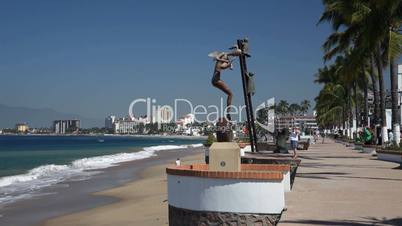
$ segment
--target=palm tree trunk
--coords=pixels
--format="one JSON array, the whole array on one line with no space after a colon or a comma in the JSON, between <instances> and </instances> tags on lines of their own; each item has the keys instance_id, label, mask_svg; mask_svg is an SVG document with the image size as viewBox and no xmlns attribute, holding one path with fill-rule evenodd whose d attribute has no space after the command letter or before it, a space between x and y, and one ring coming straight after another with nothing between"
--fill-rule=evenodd
<instances>
[{"instance_id":1,"label":"palm tree trunk","mask_svg":"<svg viewBox=\"0 0 402 226\"><path fill-rule=\"evenodd\" d=\"M373 122L371 122L371 124L376 125L379 123L379 104L378 85L378 81L374 73L374 59L373 55L370 60L370 76L372 83L373 97L374 103Z\"/></svg>"},{"instance_id":2,"label":"palm tree trunk","mask_svg":"<svg viewBox=\"0 0 402 226\"><path fill-rule=\"evenodd\" d=\"M348 128L349 133L349 137L352 139L354 138L353 135L353 116L352 99L352 87L349 87L348 92L348 111L349 129Z\"/></svg>"},{"instance_id":3,"label":"palm tree trunk","mask_svg":"<svg viewBox=\"0 0 402 226\"><path fill-rule=\"evenodd\" d=\"M383 73L383 65L381 57L380 59L381 53L380 47L378 47L377 50L377 54L378 54L375 58L377 67L379 84L380 90L380 107L382 134L381 132L382 144L383 145L388 141L387 128L386 114L385 103L385 87Z\"/></svg>"},{"instance_id":4,"label":"palm tree trunk","mask_svg":"<svg viewBox=\"0 0 402 226\"><path fill-rule=\"evenodd\" d=\"M377 132L377 128L379 125L381 116L380 115L380 103L379 88L378 79L375 74L374 70L375 64L375 59L374 61L375 56L373 53L370 58L370 75L372 83L373 94L374 108L373 116L373 120L370 124L374 126L374 135L373 139L375 144L379 144L379 133Z\"/></svg>"},{"instance_id":5,"label":"palm tree trunk","mask_svg":"<svg viewBox=\"0 0 402 226\"><path fill-rule=\"evenodd\" d=\"M346 123L347 120L346 113L347 115L346 111L347 107L346 109L346 104L343 104L342 111L342 128L343 134L341 135L345 135Z\"/></svg>"},{"instance_id":6,"label":"palm tree trunk","mask_svg":"<svg viewBox=\"0 0 402 226\"><path fill-rule=\"evenodd\" d=\"M360 77L359 77L362 82L362 87L359 86L359 87L363 92L363 99L362 101L363 105L363 109L360 109L359 119L360 121L360 127L366 127L367 123L367 115L366 113L368 109L368 102L367 97L368 93L367 89L367 82L368 82L365 71L365 67L364 65L360 68L362 69Z\"/></svg>"},{"instance_id":7,"label":"palm tree trunk","mask_svg":"<svg viewBox=\"0 0 402 226\"><path fill-rule=\"evenodd\" d=\"M393 140L395 145L399 146L400 140L400 117L398 107L398 82L397 65L394 59L391 59L390 64L390 71L391 89L392 109L392 122L393 134L394 138Z\"/></svg>"},{"instance_id":8,"label":"palm tree trunk","mask_svg":"<svg viewBox=\"0 0 402 226\"><path fill-rule=\"evenodd\" d=\"M368 90L367 83L364 83L364 91L363 89L364 93L364 117L363 126L366 127L368 126Z\"/></svg>"},{"instance_id":9,"label":"palm tree trunk","mask_svg":"<svg viewBox=\"0 0 402 226\"><path fill-rule=\"evenodd\" d=\"M357 87L357 82L354 82L353 93L354 91L354 98L355 112L356 128L355 127L356 136L358 135L357 132L357 128L359 127L360 123L360 113L358 104Z\"/></svg>"}]
</instances>

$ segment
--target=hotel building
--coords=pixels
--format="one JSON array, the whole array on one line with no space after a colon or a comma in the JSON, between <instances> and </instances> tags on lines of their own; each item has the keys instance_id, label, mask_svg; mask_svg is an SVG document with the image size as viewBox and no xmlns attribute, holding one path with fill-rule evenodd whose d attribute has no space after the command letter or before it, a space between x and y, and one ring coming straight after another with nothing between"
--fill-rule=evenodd
<instances>
[{"instance_id":1,"label":"hotel building","mask_svg":"<svg viewBox=\"0 0 402 226\"><path fill-rule=\"evenodd\" d=\"M129 118L120 118L122 119L115 120L113 124L113 128L115 133L118 134L130 134L137 133L138 131L138 125L140 124L138 121L132 120Z\"/></svg>"},{"instance_id":2,"label":"hotel building","mask_svg":"<svg viewBox=\"0 0 402 226\"><path fill-rule=\"evenodd\" d=\"M172 107L164 106L157 110L156 110L152 116L152 123L169 123L173 121L173 110L170 108Z\"/></svg>"},{"instance_id":3,"label":"hotel building","mask_svg":"<svg viewBox=\"0 0 402 226\"><path fill-rule=\"evenodd\" d=\"M66 133L78 131L80 128L80 120L79 120L73 119L75 120L57 120L53 121L53 129L54 133L59 134L64 134Z\"/></svg>"},{"instance_id":4,"label":"hotel building","mask_svg":"<svg viewBox=\"0 0 402 226\"><path fill-rule=\"evenodd\" d=\"M276 119L275 127L279 130L281 130L285 128L289 129L297 127L299 128L310 129L314 129L312 130L318 129L318 127L315 116L281 116Z\"/></svg>"},{"instance_id":5,"label":"hotel building","mask_svg":"<svg viewBox=\"0 0 402 226\"><path fill-rule=\"evenodd\" d=\"M29 129L29 127L27 123L19 123L17 124L16 125L16 129L18 133L24 133L28 131Z\"/></svg>"},{"instance_id":6,"label":"hotel building","mask_svg":"<svg viewBox=\"0 0 402 226\"><path fill-rule=\"evenodd\" d=\"M105 128L109 129L113 129L114 128L114 124L116 120L116 116L112 115L110 117L109 115L106 119L105 117Z\"/></svg>"}]
</instances>

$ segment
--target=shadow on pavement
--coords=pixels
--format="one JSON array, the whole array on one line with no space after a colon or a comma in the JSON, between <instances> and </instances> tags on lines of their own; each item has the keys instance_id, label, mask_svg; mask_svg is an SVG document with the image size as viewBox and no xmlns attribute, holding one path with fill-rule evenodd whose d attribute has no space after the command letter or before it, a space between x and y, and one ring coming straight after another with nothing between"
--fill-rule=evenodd
<instances>
[{"instance_id":1,"label":"shadow on pavement","mask_svg":"<svg viewBox=\"0 0 402 226\"><path fill-rule=\"evenodd\" d=\"M378 225L382 225L401 226L402 224L402 218L396 218L390 219L384 218L380 219L372 217L363 218L366 220L356 221L346 221L348 220L342 221L336 221L316 220L296 220L282 221L279 223L292 223L297 224L316 225L323 225L344 226L357 226Z\"/></svg>"},{"instance_id":2,"label":"shadow on pavement","mask_svg":"<svg viewBox=\"0 0 402 226\"><path fill-rule=\"evenodd\" d=\"M348 175L348 173L330 172L318 172L314 173L297 173L297 177L305 178L316 179L334 179L332 178L326 177L326 175L330 176L331 175Z\"/></svg>"},{"instance_id":3,"label":"shadow on pavement","mask_svg":"<svg viewBox=\"0 0 402 226\"><path fill-rule=\"evenodd\" d=\"M376 180L380 180L395 181L402 181L402 179L387 178L375 177L365 177L349 176L341 176L344 178L348 178L361 179Z\"/></svg>"}]
</instances>

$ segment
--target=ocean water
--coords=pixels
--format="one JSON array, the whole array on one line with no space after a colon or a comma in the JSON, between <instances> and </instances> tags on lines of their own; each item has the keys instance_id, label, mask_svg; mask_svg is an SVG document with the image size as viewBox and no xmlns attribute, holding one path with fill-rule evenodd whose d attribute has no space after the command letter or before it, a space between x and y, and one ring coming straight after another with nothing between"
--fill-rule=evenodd
<instances>
[{"instance_id":1,"label":"ocean water","mask_svg":"<svg viewBox=\"0 0 402 226\"><path fill-rule=\"evenodd\" d=\"M140 137L118 136L28 136L0 136L0 205L5 204L23 198L32 196L39 190L44 187L50 186L66 180L83 180L88 179L92 176L101 172L100 170L123 162L147 158L155 155L159 151L174 149L185 149L189 147L194 147L201 146L202 139L173 138L165 137Z\"/></svg>"}]
</instances>

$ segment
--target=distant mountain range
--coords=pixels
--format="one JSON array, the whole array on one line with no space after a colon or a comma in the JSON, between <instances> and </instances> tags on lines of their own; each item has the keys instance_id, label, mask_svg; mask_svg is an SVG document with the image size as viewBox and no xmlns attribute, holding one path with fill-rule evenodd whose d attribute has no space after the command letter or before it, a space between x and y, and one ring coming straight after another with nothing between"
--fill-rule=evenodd
<instances>
[{"instance_id":1,"label":"distant mountain range","mask_svg":"<svg viewBox=\"0 0 402 226\"><path fill-rule=\"evenodd\" d=\"M89 118L81 116L77 114L69 113L65 113L59 112L49 108L43 108L39 109L24 107L16 107L0 104L0 128L14 128L16 123L21 123L23 122L28 123L29 127L35 128L46 127L50 127L53 120L66 119L81 119L81 127L85 128L98 127L104 127L104 119Z\"/></svg>"}]
</instances>

